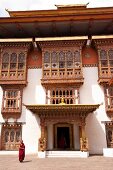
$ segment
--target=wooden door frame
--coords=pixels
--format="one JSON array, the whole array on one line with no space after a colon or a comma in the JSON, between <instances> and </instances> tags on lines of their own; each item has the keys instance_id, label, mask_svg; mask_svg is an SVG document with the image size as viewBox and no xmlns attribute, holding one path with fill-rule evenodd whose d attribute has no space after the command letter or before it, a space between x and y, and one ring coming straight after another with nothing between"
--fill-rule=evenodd
<instances>
[{"instance_id":1,"label":"wooden door frame","mask_svg":"<svg viewBox=\"0 0 113 170\"><path fill-rule=\"evenodd\" d=\"M68 127L69 129L70 143L70 150L73 150L74 146L73 142L74 144L73 139L74 139L73 136L73 127L74 129L73 124L69 123L56 123L55 125L54 123L54 128L53 133L54 141L53 139L54 143L54 149L57 150L58 149L57 144L57 128L60 127Z\"/></svg>"}]
</instances>

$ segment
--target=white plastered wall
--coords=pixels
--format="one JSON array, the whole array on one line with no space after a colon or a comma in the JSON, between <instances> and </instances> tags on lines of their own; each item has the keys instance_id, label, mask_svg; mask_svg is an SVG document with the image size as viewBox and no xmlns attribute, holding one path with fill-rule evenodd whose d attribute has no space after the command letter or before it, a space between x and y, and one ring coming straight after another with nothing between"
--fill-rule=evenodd
<instances>
[{"instance_id":1,"label":"white plastered wall","mask_svg":"<svg viewBox=\"0 0 113 170\"><path fill-rule=\"evenodd\" d=\"M89 150L91 154L102 154L103 150L103 148L106 148L106 138L105 125L101 122L104 121L110 120L109 119L106 114L105 109L104 95L104 91L103 87L98 84L98 68L96 67L85 67L84 69L83 67L84 84L81 86L80 91L80 103L83 104L102 104L94 113L90 113L87 118L86 121L86 134L88 138L89 142Z\"/></svg>"},{"instance_id":2,"label":"white plastered wall","mask_svg":"<svg viewBox=\"0 0 113 170\"><path fill-rule=\"evenodd\" d=\"M102 154L103 150L103 148L106 148L106 140L105 127L102 121L106 121L109 120L109 119L106 114L105 110L104 95L103 87L98 84L98 68L96 67L85 67L87 68L83 68L84 80L84 84L81 86L80 91L80 103L83 104L98 104L103 103L94 113L90 113L87 118L86 121L86 134L89 140L89 149L91 154ZM38 140L40 136L40 121L37 115L34 114L27 110L25 106L23 105L22 108L22 113L20 119L17 121L25 123L23 126L22 132L22 136L26 146L26 153L37 153L38 149ZM45 104L45 100L46 96L45 91L41 84L40 80L42 76L42 70L40 69L29 69L28 72L28 85L24 88L23 93L23 104L40 104ZM1 88L0 89L0 112L1 110L3 92ZM1 113L0 116L0 122L4 122L2 115ZM48 130L52 132L51 125ZM48 148L51 149L53 145L49 145ZM77 143L75 143L75 147L79 147ZM50 134L50 138L52 139L51 132ZM77 130L75 125L74 129ZM1 130L1 124L0 126L0 132ZM75 133L75 135L77 134L79 133Z\"/></svg>"},{"instance_id":3,"label":"white plastered wall","mask_svg":"<svg viewBox=\"0 0 113 170\"><path fill-rule=\"evenodd\" d=\"M17 121L25 123L23 126L22 133L22 137L26 146L26 153L37 153L38 151L38 140L40 137L40 121L38 115L37 115L33 113L29 110L28 111L24 105L23 105L22 114L19 120ZM28 83L26 87L24 88L23 93L23 104L27 105L30 104L30 105L39 104L45 104L45 91L41 84L40 80L42 76L42 70L40 69L29 69L28 72Z\"/></svg>"}]
</instances>

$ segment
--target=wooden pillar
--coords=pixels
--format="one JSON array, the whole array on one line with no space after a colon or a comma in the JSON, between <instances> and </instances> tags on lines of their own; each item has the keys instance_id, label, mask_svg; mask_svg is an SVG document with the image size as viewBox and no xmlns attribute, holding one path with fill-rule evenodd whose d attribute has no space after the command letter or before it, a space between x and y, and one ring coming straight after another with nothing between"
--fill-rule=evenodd
<instances>
[{"instance_id":1,"label":"wooden pillar","mask_svg":"<svg viewBox=\"0 0 113 170\"><path fill-rule=\"evenodd\" d=\"M83 151L88 151L88 139L86 138L85 127L85 121L83 122L81 122L80 131L80 150Z\"/></svg>"},{"instance_id":2,"label":"wooden pillar","mask_svg":"<svg viewBox=\"0 0 113 170\"><path fill-rule=\"evenodd\" d=\"M111 133L112 131L111 135L110 148L113 148L113 128L112 130Z\"/></svg>"},{"instance_id":3,"label":"wooden pillar","mask_svg":"<svg viewBox=\"0 0 113 170\"><path fill-rule=\"evenodd\" d=\"M47 129L46 131L47 128L45 122L45 120L43 119L40 120L41 124L40 122L41 130L41 138L39 138L39 151L45 151L46 149L47 135Z\"/></svg>"}]
</instances>

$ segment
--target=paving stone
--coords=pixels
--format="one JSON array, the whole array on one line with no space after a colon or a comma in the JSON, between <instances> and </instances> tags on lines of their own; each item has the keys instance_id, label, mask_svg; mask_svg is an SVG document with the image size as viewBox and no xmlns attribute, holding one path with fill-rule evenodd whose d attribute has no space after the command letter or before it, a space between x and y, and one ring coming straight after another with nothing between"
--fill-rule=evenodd
<instances>
[{"instance_id":1,"label":"paving stone","mask_svg":"<svg viewBox=\"0 0 113 170\"><path fill-rule=\"evenodd\" d=\"M37 157L37 155L26 155L25 159L23 163L20 163L18 160L18 155L0 155L0 170L113 170L113 158L108 158L101 156L91 156L87 158L48 158L42 159Z\"/></svg>"}]
</instances>

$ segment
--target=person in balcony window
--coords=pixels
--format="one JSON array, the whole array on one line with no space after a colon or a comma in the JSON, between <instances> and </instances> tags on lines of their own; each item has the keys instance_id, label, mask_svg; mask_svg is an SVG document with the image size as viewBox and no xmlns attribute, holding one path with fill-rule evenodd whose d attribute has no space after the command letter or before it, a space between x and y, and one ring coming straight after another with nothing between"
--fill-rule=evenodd
<instances>
[{"instance_id":1,"label":"person in balcony window","mask_svg":"<svg viewBox=\"0 0 113 170\"><path fill-rule=\"evenodd\" d=\"M19 152L19 161L22 162L23 162L23 161L25 157L25 143L24 145L23 140L20 141Z\"/></svg>"}]
</instances>

